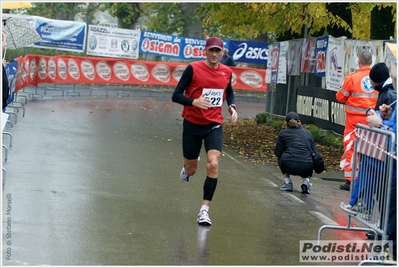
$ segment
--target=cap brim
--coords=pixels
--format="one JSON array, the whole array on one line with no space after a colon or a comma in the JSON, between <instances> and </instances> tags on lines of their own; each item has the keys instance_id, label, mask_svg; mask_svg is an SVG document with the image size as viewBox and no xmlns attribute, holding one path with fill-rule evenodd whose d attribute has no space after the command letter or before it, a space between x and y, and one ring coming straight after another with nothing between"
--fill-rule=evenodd
<instances>
[{"instance_id":1,"label":"cap brim","mask_svg":"<svg viewBox=\"0 0 399 268\"><path fill-rule=\"evenodd\" d=\"M217 45L209 45L211 46L206 46L207 51L208 50L213 48L217 48L221 50L224 48Z\"/></svg>"}]
</instances>

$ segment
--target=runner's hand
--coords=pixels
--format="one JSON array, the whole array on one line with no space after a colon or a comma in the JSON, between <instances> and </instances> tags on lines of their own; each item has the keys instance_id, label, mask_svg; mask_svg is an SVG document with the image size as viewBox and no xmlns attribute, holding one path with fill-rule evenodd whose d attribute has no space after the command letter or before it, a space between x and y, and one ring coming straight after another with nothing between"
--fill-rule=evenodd
<instances>
[{"instance_id":1,"label":"runner's hand","mask_svg":"<svg viewBox=\"0 0 399 268\"><path fill-rule=\"evenodd\" d=\"M205 109L205 110L211 107L211 100L209 98L205 98L205 94L202 95L202 96L198 98L193 100L192 104L193 106L201 109Z\"/></svg>"},{"instance_id":2,"label":"runner's hand","mask_svg":"<svg viewBox=\"0 0 399 268\"><path fill-rule=\"evenodd\" d=\"M228 110L231 116L231 121L234 123L236 123L238 118L238 115L236 109L232 108L234 107L229 107Z\"/></svg>"}]
</instances>

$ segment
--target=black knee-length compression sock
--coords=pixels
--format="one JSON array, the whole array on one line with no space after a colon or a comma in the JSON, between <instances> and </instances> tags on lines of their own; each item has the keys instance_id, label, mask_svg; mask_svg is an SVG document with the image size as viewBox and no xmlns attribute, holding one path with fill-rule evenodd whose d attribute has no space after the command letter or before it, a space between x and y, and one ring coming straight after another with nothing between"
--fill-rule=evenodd
<instances>
[{"instance_id":1,"label":"black knee-length compression sock","mask_svg":"<svg viewBox=\"0 0 399 268\"><path fill-rule=\"evenodd\" d=\"M203 192L203 199L206 200L212 201L213 196L215 191L218 179L216 178L211 178L207 176L205 182L204 181Z\"/></svg>"}]
</instances>

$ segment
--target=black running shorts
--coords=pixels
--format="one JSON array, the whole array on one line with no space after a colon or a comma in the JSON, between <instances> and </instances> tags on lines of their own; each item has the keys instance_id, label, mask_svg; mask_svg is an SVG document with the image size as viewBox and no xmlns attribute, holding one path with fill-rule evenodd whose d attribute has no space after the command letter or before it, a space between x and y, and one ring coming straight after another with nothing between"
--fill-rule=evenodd
<instances>
[{"instance_id":1,"label":"black running shorts","mask_svg":"<svg viewBox=\"0 0 399 268\"><path fill-rule=\"evenodd\" d=\"M191 160L193 159L197 159L200 154L202 143L203 140L206 152L212 149L222 152L223 132L222 125L217 123L213 123L206 125L199 125L183 120L183 133L182 137L183 141L183 156L187 159Z\"/></svg>"}]
</instances>

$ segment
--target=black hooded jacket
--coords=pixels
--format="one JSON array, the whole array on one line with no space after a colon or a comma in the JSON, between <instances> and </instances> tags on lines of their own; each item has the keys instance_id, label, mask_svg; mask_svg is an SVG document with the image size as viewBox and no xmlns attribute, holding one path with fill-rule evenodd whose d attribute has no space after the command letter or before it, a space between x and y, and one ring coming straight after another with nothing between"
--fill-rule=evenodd
<instances>
[{"instance_id":1,"label":"black hooded jacket","mask_svg":"<svg viewBox=\"0 0 399 268\"><path fill-rule=\"evenodd\" d=\"M391 105L397 98L397 93L392 84L392 79L388 78L386 81L379 84L375 88L379 93L377 102L374 110L378 111L380 106L383 104ZM392 107L394 109L396 105L395 103Z\"/></svg>"},{"instance_id":2,"label":"black hooded jacket","mask_svg":"<svg viewBox=\"0 0 399 268\"><path fill-rule=\"evenodd\" d=\"M278 135L277 141L274 150L274 154L280 159L284 161L292 161L297 162L312 163L313 161L311 154L307 145L307 142L309 142L311 147L312 147L313 151L317 151L317 150L312 134L308 131L299 126L295 127L289 127L280 131ZM304 140L307 139L308 141Z\"/></svg>"}]
</instances>

